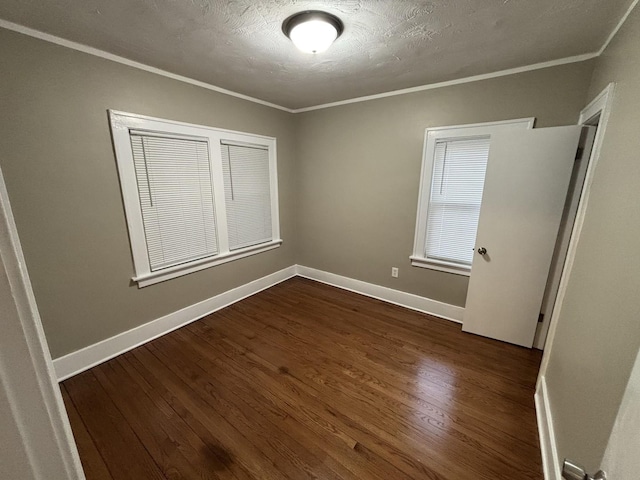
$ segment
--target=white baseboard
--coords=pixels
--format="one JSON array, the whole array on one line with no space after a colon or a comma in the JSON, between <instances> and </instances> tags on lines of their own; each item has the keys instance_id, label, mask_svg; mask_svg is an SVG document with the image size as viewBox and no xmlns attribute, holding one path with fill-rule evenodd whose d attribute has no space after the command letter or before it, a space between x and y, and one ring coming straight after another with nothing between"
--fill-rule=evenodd
<instances>
[{"instance_id":1,"label":"white baseboard","mask_svg":"<svg viewBox=\"0 0 640 480\"><path fill-rule=\"evenodd\" d=\"M296 266L291 266L284 269L225 292L129 330L102 341L56 359L53 362L58 381L64 380L123 353L234 303L246 298L296 275Z\"/></svg>"},{"instance_id":2,"label":"white baseboard","mask_svg":"<svg viewBox=\"0 0 640 480\"><path fill-rule=\"evenodd\" d=\"M304 266L296 265L297 275L377 299L390 303L459 323L463 322L464 307L448 304L416 295L373 284Z\"/></svg>"},{"instance_id":3,"label":"white baseboard","mask_svg":"<svg viewBox=\"0 0 640 480\"><path fill-rule=\"evenodd\" d=\"M423 297L307 267L294 265L175 312L71 353L53 360L57 381L62 381L185 325L297 275L394 304L456 322L462 323L464 308L440 302Z\"/></svg>"},{"instance_id":4,"label":"white baseboard","mask_svg":"<svg viewBox=\"0 0 640 480\"><path fill-rule=\"evenodd\" d=\"M535 401L537 421L539 434L544 476L544 480L560 480L560 466L555 437L552 417L545 378L543 375L538 382L538 387L535 394Z\"/></svg>"}]
</instances>

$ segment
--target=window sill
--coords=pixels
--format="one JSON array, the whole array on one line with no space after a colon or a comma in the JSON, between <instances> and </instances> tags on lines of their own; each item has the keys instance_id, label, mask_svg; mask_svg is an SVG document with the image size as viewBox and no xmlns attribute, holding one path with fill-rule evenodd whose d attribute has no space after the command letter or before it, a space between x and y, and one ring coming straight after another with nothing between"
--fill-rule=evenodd
<instances>
[{"instance_id":1,"label":"window sill","mask_svg":"<svg viewBox=\"0 0 640 480\"><path fill-rule=\"evenodd\" d=\"M465 276L470 276L471 268L462 266L447 262L442 262L424 258L425 257L410 256L412 266L440 271Z\"/></svg>"},{"instance_id":2,"label":"window sill","mask_svg":"<svg viewBox=\"0 0 640 480\"><path fill-rule=\"evenodd\" d=\"M284 242L280 239L252 246L210 258L203 259L185 264L179 265L133 277L132 280L138 283L138 287L141 288L208 268L242 258L274 249L280 246Z\"/></svg>"}]
</instances>

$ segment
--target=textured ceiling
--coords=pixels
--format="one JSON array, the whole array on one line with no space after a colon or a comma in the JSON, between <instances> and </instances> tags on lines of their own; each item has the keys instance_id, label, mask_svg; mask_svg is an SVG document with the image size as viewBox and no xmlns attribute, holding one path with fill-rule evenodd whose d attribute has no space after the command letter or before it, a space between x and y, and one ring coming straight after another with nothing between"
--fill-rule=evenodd
<instances>
[{"instance_id":1,"label":"textured ceiling","mask_svg":"<svg viewBox=\"0 0 640 480\"><path fill-rule=\"evenodd\" d=\"M109 52L139 62L290 108L298 108L410 87L492 72L597 51L626 11L632 0L440 0L428 1L376 0L310 1L284 0L1 0L0 18ZM281 31L281 22L293 13L309 9L321 9L336 14L345 24L345 32L327 52L315 56L298 52Z\"/></svg>"}]
</instances>

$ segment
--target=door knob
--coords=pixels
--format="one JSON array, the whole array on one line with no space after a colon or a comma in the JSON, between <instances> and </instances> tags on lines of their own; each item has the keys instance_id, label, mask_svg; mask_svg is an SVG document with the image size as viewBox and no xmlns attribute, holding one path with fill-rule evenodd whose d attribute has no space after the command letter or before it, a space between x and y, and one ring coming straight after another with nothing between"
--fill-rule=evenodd
<instances>
[{"instance_id":1,"label":"door knob","mask_svg":"<svg viewBox=\"0 0 640 480\"><path fill-rule=\"evenodd\" d=\"M488 252L487 251L485 247L479 247L481 248L477 248L479 249L477 250L480 255L484 255Z\"/></svg>"},{"instance_id":2,"label":"door knob","mask_svg":"<svg viewBox=\"0 0 640 480\"><path fill-rule=\"evenodd\" d=\"M562 477L567 480L606 480L606 473L600 470L593 476L589 475L582 466L575 464L571 460L565 459L562 472Z\"/></svg>"}]
</instances>

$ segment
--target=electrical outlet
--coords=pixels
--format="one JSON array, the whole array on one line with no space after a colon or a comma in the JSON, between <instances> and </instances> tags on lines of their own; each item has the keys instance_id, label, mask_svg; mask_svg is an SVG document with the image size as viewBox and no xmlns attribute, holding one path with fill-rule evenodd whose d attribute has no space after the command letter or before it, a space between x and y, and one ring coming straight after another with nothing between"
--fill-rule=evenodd
<instances>
[{"instance_id":1,"label":"electrical outlet","mask_svg":"<svg viewBox=\"0 0 640 480\"><path fill-rule=\"evenodd\" d=\"M398 278L399 272L399 271L398 267L392 267L392 269L391 273L392 277L397 278Z\"/></svg>"}]
</instances>

